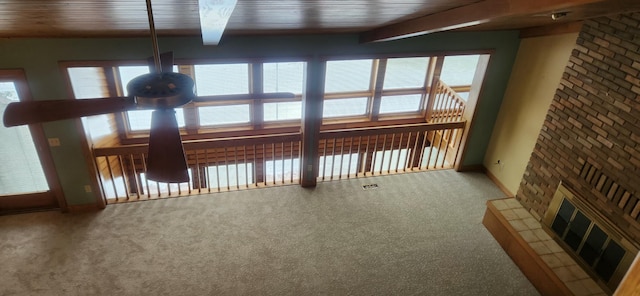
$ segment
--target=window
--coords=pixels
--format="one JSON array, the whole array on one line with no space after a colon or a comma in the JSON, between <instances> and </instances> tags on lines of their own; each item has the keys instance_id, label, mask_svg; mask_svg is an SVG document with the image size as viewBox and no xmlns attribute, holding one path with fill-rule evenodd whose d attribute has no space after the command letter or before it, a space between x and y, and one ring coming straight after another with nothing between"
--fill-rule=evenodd
<instances>
[{"instance_id":1,"label":"window","mask_svg":"<svg viewBox=\"0 0 640 296\"><path fill-rule=\"evenodd\" d=\"M427 107L439 111L436 116L425 120L438 121L456 121L460 119L473 82L480 55L459 55L455 56L392 57L376 59L330 60L326 62L323 117L325 121L338 119L343 120L368 118L371 122L389 119L414 119L419 121L421 117L427 114ZM429 97L432 88L431 83L435 83L437 92L432 94L433 98ZM441 72L440 81L431 81L437 72ZM435 101L428 104L428 100Z\"/></svg>"},{"instance_id":2,"label":"window","mask_svg":"<svg viewBox=\"0 0 640 296\"><path fill-rule=\"evenodd\" d=\"M471 85L476 71L480 55L459 55L455 56L446 56L444 61L440 78L445 83L450 86L456 86Z\"/></svg>"},{"instance_id":3,"label":"window","mask_svg":"<svg viewBox=\"0 0 640 296\"><path fill-rule=\"evenodd\" d=\"M4 127L4 125L0 125L0 137L3 141L0 145L0 157L2 161L0 168L0 195L10 195L48 191L49 187L30 131L28 126ZM19 94L13 81L0 81L0 114L4 114L4 110L9 103L19 101Z\"/></svg>"},{"instance_id":4,"label":"window","mask_svg":"<svg viewBox=\"0 0 640 296\"><path fill-rule=\"evenodd\" d=\"M241 105L208 106L200 107L198 109L199 118L201 126L212 125L223 125L245 123L249 123L250 121L249 104L243 104Z\"/></svg>"},{"instance_id":5,"label":"window","mask_svg":"<svg viewBox=\"0 0 640 296\"><path fill-rule=\"evenodd\" d=\"M382 96L381 101L379 113L382 114L396 113L411 112L420 111L420 104L422 100L422 94L413 94L411 95Z\"/></svg>"},{"instance_id":6,"label":"window","mask_svg":"<svg viewBox=\"0 0 640 296\"><path fill-rule=\"evenodd\" d=\"M68 74L72 81L78 82L71 85L75 98L78 99L104 98L109 97L108 87L106 81L106 77L102 67L77 67L68 69ZM89 130L90 136L94 143L98 142L116 131L115 124L112 124L108 114L84 117L82 119L84 127Z\"/></svg>"},{"instance_id":7,"label":"window","mask_svg":"<svg viewBox=\"0 0 640 296\"><path fill-rule=\"evenodd\" d=\"M301 101L305 80L306 62L298 61L285 62L247 63L185 64L173 67L173 71L193 76L197 96L210 96L244 94L267 92L291 92L297 96L293 99L275 99L258 103L250 100L226 100L191 103L180 108L175 108L177 121L180 128L195 130L199 132L211 132L210 127L251 127L259 117L252 113L256 110L263 110L262 122L277 122L288 121L298 125L302 114ZM85 61L76 67L73 62L68 62L66 67L71 85L76 99L91 98L105 98L128 95L126 87L129 82L136 77L150 72L147 65L120 65L116 62L97 62L89 67ZM123 131L116 121L120 119L107 114L83 119L84 124L90 131L91 136L97 138L118 133L123 137L128 138L145 136L150 127L152 110L131 110L124 113L122 123ZM255 69L262 69L262 84L253 85ZM262 108L254 108L256 104L262 104Z\"/></svg>"},{"instance_id":8,"label":"window","mask_svg":"<svg viewBox=\"0 0 640 296\"><path fill-rule=\"evenodd\" d=\"M370 90L371 84L371 79L373 60L347 60L345 61L328 61L326 66L325 89L325 93L349 92L364 91Z\"/></svg>"},{"instance_id":9,"label":"window","mask_svg":"<svg viewBox=\"0 0 640 296\"><path fill-rule=\"evenodd\" d=\"M218 64L196 65L194 67L196 90L197 96L236 94L244 94L249 93L249 65L245 63L240 63L236 64Z\"/></svg>"},{"instance_id":10,"label":"window","mask_svg":"<svg viewBox=\"0 0 640 296\"><path fill-rule=\"evenodd\" d=\"M280 62L276 63L263 63L263 92L290 92L298 96L302 95L304 85L305 69L305 62ZM264 102L264 121L271 122L285 120L301 120L302 108L300 100L292 102Z\"/></svg>"},{"instance_id":11,"label":"window","mask_svg":"<svg viewBox=\"0 0 640 296\"><path fill-rule=\"evenodd\" d=\"M384 81L384 89L418 88L424 87L426 80L426 76L428 67L429 59L428 57L419 57L417 58L392 58L387 60L386 71Z\"/></svg>"},{"instance_id":12,"label":"window","mask_svg":"<svg viewBox=\"0 0 640 296\"><path fill-rule=\"evenodd\" d=\"M368 99L367 97L361 97L359 98L337 99L327 100L324 102L323 113L323 117L327 118L336 117L342 117L362 115L366 115Z\"/></svg>"},{"instance_id":13,"label":"window","mask_svg":"<svg viewBox=\"0 0 640 296\"><path fill-rule=\"evenodd\" d=\"M391 114L396 113L419 112L421 109L421 105L426 88L425 88L430 57L417 57L415 58L392 58L387 60L386 67L386 71L384 77L383 94L380 105L379 114ZM407 94L391 95L393 90L407 90L414 89L413 94Z\"/></svg>"}]
</instances>

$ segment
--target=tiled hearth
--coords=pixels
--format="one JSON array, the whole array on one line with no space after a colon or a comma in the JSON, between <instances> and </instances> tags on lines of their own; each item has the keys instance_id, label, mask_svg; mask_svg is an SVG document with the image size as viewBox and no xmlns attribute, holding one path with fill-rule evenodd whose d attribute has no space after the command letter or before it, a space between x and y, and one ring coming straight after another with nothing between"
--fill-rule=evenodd
<instances>
[{"instance_id":1,"label":"tiled hearth","mask_svg":"<svg viewBox=\"0 0 640 296\"><path fill-rule=\"evenodd\" d=\"M603 290L576 262L573 258L564 251L542 227L539 221L532 215L514 198L491 200L487 204L487 210L483 223L532 283L544 295L576 295L580 296L593 295L607 295Z\"/></svg>"}]
</instances>

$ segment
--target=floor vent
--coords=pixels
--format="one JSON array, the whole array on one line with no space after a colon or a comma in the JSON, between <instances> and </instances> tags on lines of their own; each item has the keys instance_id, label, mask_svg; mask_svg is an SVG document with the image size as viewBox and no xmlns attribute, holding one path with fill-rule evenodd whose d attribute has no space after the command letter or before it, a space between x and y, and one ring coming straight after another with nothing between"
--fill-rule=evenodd
<instances>
[{"instance_id":1,"label":"floor vent","mask_svg":"<svg viewBox=\"0 0 640 296\"><path fill-rule=\"evenodd\" d=\"M365 190L370 190L377 189L379 188L377 184L366 184L368 185L364 185L361 187Z\"/></svg>"}]
</instances>

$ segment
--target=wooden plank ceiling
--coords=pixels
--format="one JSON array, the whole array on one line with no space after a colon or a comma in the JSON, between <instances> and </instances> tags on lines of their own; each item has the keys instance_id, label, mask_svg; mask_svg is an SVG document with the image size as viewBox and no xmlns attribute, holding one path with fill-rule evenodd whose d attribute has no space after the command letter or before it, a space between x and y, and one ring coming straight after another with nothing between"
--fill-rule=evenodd
<instances>
[{"instance_id":1,"label":"wooden plank ceiling","mask_svg":"<svg viewBox=\"0 0 640 296\"><path fill-rule=\"evenodd\" d=\"M359 32L364 42L395 39L445 30L480 30L517 29L562 24L602 15L640 10L640 0L405 0L399 1L369 0L239 0L224 34L259 34ZM0 0L0 37L69 37L148 36L145 0ZM152 0L157 31L161 35L200 35L197 0ZM569 12L568 16L554 21L550 15L555 12Z\"/></svg>"}]
</instances>

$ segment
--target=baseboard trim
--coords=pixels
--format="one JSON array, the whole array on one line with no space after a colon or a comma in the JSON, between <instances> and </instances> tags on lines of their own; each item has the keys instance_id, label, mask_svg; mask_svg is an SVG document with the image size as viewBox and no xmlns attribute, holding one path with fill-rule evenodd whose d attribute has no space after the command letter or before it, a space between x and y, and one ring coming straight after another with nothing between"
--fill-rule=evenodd
<instances>
[{"instance_id":1,"label":"baseboard trim","mask_svg":"<svg viewBox=\"0 0 640 296\"><path fill-rule=\"evenodd\" d=\"M83 205L68 205L67 209L69 213L80 213L95 212L105 209L96 204L85 204Z\"/></svg>"},{"instance_id":2,"label":"baseboard trim","mask_svg":"<svg viewBox=\"0 0 640 296\"><path fill-rule=\"evenodd\" d=\"M493 183L508 197L515 197L515 195L506 188L502 182L490 171L484 166L482 166L482 170Z\"/></svg>"},{"instance_id":3,"label":"baseboard trim","mask_svg":"<svg viewBox=\"0 0 640 296\"><path fill-rule=\"evenodd\" d=\"M462 165L456 168L457 173L458 172L482 172L484 167L483 165L472 165L462 166Z\"/></svg>"}]
</instances>

